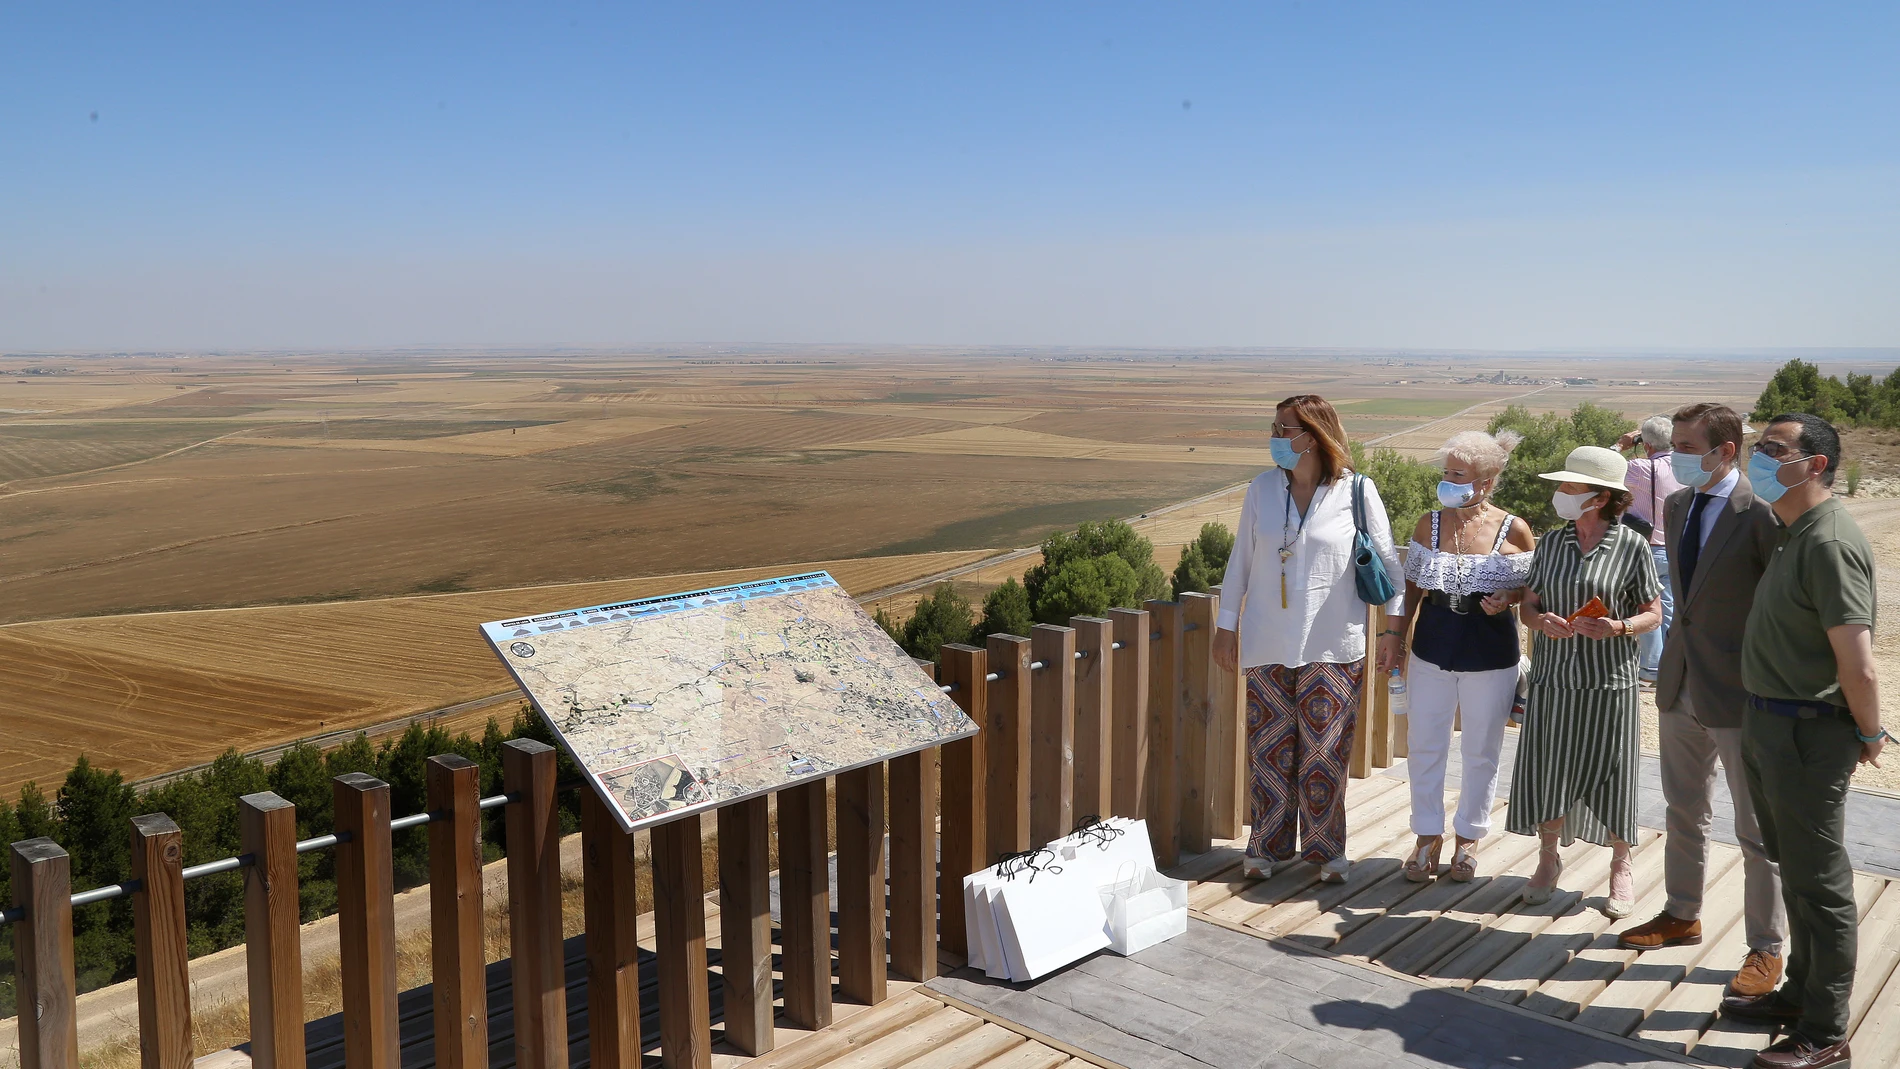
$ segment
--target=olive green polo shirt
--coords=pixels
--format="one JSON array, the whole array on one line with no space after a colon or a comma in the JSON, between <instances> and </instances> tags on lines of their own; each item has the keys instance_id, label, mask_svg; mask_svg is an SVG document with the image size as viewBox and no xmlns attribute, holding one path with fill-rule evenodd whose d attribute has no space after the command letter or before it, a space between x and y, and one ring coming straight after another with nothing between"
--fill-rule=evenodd
<instances>
[{"instance_id":1,"label":"olive green polo shirt","mask_svg":"<svg viewBox=\"0 0 1900 1069\"><path fill-rule=\"evenodd\" d=\"M1860 529L1839 501L1831 498L1808 510L1790 527L1759 582L1746 627L1741 656L1742 681L1748 693L1768 698L1847 704L1840 693L1837 662L1826 632L1833 627L1852 624L1875 625L1876 590L1873 552Z\"/></svg>"}]
</instances>

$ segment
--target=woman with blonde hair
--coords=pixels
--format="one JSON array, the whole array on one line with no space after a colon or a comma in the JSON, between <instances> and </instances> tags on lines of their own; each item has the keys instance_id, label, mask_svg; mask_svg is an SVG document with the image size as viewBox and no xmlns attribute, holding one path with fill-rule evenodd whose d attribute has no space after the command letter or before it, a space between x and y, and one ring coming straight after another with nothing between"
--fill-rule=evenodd
<instances>
[{"instance_id":1,"label":"woman with blonde hair","mask_svg":"<svg viewBox=\"0 0 1900 1069\"><path fill-rule=\"evenodd\" d=\"M1557 484L1552 501L1565 525L1547 534L1536 551L1518 613L1533 634L1529 701L1513 769L1507 831L1541 837L1539 865L1522 893L1527 904L1548 902L1563 869L1560 846L1577 838L1612 848L1609 893L1602 910L1610 918L1628 917L1635 903L1630 848L1635 836L1639 730L1638 635L1656 628L1661 620L1660 586L1646 536L1617 521L1632 499L1624 480L1628 462L1612 449L1583 445L1569 452L1562 470L1539 476Z\"/></svg>"},{"instance_id":2,"label":"woman with blonde hair","mask_svg":"<svg viewBox=\"0 0 1900 1069\"><path fill-rule=\"evenodd\" d=\"M1277 406L1271 443L1276 468L1257 477L1248 488L1226 572L1213 656L1222 669L1246 668L1249 781L1252 829L1242 869L1247 877L1262 878L1297 857L1320 866L1322 882L1343 883L1348 874L1344 801L1348 758L1356 723L1367 642L1367 604L1359 599L1354 564L1356 534L1362 523L1390 577L1400 574L1388 520L1376 487L1348 467L1347 439L1334 408L1317 394L1289 396ZM1393 631L1380 639L1380 667L1396 661L1399 641ZM1402 614L1403 596L1394 596L1387 609Z\"/></svg>"},{"instance_id":3,"label":"woman with blonde hair","mask_svg":"<svg viewBox=\"0 0 1900 1069\"><path fill-rule=\"evenodd\" d=\"M1436 491L1441 508L1419 518L1405 557L1407 617L1415 620L1406 670L1409 705L1407 720L1408 768L1415 847L1403 866L1406 879L1420 883L1436 875L1446 833L1445 775L1455 716L1461 721L1461 783L1454 825L1456 842L1447 876L1461 883L1476 875L1476 846L1490 831L1504 731L1515 696L1520 655L1517 626L1508 609L1521 598L1535 543L1529 524L1493 504L1491 498L1520 435L1508 429L1495 436L1477 430L1450 437L1433 459L1445 471Z\"/></svg>"}]
</instances>

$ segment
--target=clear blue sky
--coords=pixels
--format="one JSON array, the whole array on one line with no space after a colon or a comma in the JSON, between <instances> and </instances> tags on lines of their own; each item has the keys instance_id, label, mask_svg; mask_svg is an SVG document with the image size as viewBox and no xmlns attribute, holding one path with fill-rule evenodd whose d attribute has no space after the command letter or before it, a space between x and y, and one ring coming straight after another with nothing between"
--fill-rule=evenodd
<instances>
[{"instance_id":1,"label":"clear blue sky","mask_svg":"<svg viewBox=\"0 0 1900 1069\"><path fill-rule=\"evenodd\" d=\"M1426 346L1431 348L1891 346L1900 333L1900 5L1305 3L1239 5L473 5L6 5L0 8L0 349L816 341L1005 344Z\"/></svg>"}]
</instances>

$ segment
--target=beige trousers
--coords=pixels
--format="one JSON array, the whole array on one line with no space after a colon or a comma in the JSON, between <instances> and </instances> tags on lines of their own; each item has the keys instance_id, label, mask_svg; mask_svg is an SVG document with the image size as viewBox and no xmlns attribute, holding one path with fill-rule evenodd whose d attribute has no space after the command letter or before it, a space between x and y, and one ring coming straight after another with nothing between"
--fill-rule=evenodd
<instances>
[{"instance_id":1,"label":"beige trousers","mask_svg":"<svg viewBox=\"0 0 1900 1069\"><path fill-rule=\"evenodd\" d=\"M1712 794L1718 758L1733 802L1735 833L1743 853L1746 938L1750 949L1782 954L1788 926L1777 864L1768 859L1744 774L1742 755L1742 728L1708 728L1696 716L1686 693L1674 708L1660 716L1661 784L1667 808L1667 839L1665 855L1666 913L1681 920L1698 919L1702 909L1708 851L1708 835L1713 815Z\"/></svg>"}]
</instances>

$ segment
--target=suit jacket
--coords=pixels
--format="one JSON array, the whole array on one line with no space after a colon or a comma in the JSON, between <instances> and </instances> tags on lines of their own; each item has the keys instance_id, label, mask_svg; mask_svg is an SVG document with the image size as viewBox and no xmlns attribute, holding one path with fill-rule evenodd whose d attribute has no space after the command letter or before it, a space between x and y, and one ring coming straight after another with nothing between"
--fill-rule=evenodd
<instances>
[{"instance_id":1,"label":"suit jacket","mask_svg":"<svg viewBox=\"0 0 1900 1069\"><path fill-rule=\"evenodd\" d=\"M1741 680L1740 660L1744 632L1758 583L1783 535L1768 505L1756 498L1745 476L1738 480L1698 557L1695 572L1685 587L1680 544L1694 491L1685 487L1666 498L1666 547L1675 601L1674 617L1662 654L1656 693L1658 710L1672 712L1685 689L1698 719L1707 727L1741 727L1746 696Z\"/></svg>"}]
</instances>

